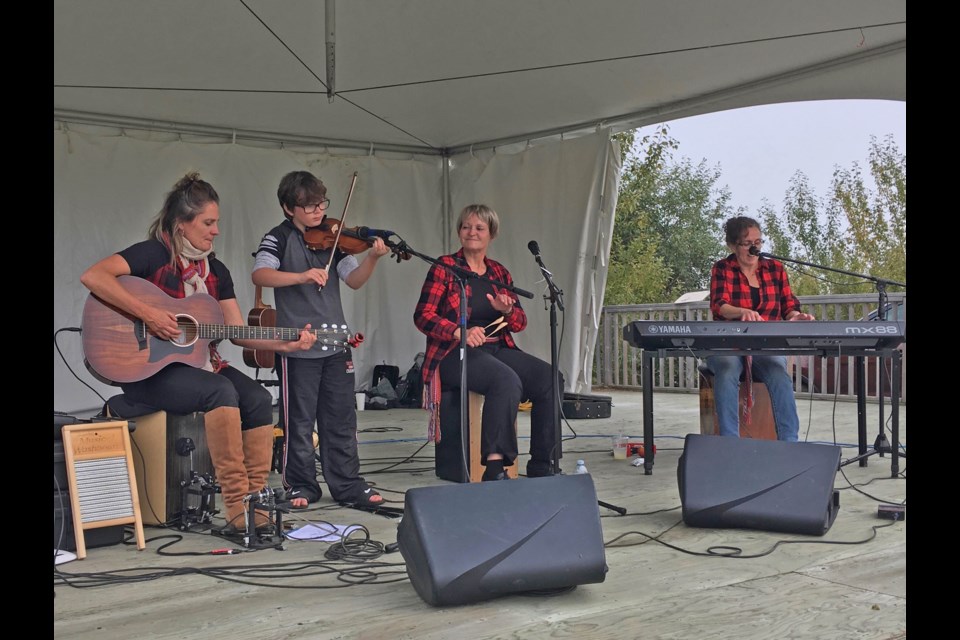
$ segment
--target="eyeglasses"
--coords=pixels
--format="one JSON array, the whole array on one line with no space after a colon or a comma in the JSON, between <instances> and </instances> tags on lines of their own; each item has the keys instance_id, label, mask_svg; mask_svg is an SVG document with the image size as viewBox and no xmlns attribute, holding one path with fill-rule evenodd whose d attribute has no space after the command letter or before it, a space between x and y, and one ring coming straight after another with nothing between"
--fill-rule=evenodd
<instances>
[{"instance_id":1,"label":"eyeglasses","mask_svg":"<svg viewBox=\"0 0 960 640\"><path fill-rule=\"evenodd\" d=\"M315 213L318 209L321 211L325 211L328 207L330 203L330 199L325 199L313 205L299 205L304 209L305 213L310 214Z\"/></svg>"},{"instance_id":2,"label":"eyeglasses","mask_svg":"<svg viewBox=\"0 0 960 640\"><path fill-rule=\"evenodd\" d=\"M759 248L763 246L764 242L762 239L758 239L750 243L749 241L737 243L737 246L744 248L748 248L752 246Z\"/></svg>"}]
</instances>

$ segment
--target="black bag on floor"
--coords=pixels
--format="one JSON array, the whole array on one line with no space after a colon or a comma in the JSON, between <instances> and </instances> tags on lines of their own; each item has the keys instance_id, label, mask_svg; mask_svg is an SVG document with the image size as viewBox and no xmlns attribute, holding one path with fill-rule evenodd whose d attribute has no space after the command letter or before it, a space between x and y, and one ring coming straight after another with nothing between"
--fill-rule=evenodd
<instances>
[{"instance_id":1,"label":"black bag on floor","mask_svg":"<svg viewBox=\"0 0 960 640\"><path fill-rule=\"evenodd\" d=\"M395 365L380 364L375 366L373 372L371 388L376 388L382 379L387 379L390 383L391 387L396 388L399 378L399 367Z\"/></svg>"},{"instance_id":2,"label":"black bag on floor","mask_svg":"<svg viewBox=\"0 0 960 640\"><path fill-rule=\"evenodd\" d=\"M398 396L398 403L400 407L415 408L419 408L422 403L423 384L422 375L422 366L425 356L424 352L419 352L415 358L414 363L398 384L396 388Z\"/></svg>"}]
</instances>

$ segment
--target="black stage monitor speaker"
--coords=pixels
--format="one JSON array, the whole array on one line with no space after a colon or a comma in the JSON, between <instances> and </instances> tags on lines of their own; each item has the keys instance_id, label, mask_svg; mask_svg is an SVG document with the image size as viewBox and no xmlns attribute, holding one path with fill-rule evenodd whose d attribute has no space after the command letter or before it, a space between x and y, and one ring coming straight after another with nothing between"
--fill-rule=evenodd
<instances>
[{"instance_id":1,"label":"black stage monitor speaker","mask_svg":"<svg viewBox=\"0 0 960 640\"><path fill-rule=\"evenodd\" d=\"M398 529L398 547L406 562L408 575L418 595L430 605L457 605L489 599L512 593L556 589L604 581L607 570L596 494L590 475L572 475L417 488L407 490L403 518Z\"/></svg>"},{"instance_id":2,"label":"black stage monitor speaker","mask_svg":"<svg viewBox=\"0 0 960 640\"><path fill-rule=\"evenodd\" d=\"M688 433L678 467L678 482L684 523L688 526L722 528L746 528L815 535L824 535L832 525L839 507L839 494L834 490L833 483L839 466L841 451L839 447L829 445L728 437Z\"/></svg>"}]
</instances>

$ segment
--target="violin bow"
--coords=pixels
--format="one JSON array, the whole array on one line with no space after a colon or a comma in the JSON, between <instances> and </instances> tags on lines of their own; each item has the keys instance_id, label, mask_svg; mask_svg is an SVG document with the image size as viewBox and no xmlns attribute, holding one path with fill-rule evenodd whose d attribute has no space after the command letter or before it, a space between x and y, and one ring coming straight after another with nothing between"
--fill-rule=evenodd
<instances>
[{"instance_id":1,"label":"violin bow","mask_svg":"<svg viewBox=\"0 0 960 640\"><path fill-rule=\"evenodd\" d=\"M359 173L355 171L352 177L340 221L334 241L331 250L330 256L325 267L325 272L329 275L330 268L344 227L345 218L352 196ZM318 289L321 293L323 289L321 285Z\"/></svg>"}]
</instances>

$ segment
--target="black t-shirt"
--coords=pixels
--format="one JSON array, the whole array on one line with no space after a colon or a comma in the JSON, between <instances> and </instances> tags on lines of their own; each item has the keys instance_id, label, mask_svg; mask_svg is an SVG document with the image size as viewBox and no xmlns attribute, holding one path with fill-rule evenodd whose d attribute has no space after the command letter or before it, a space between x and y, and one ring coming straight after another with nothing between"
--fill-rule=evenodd
<instances>
[{"instance_id":1,"label":"black t-shirt","mask_svg":"<svg viewBox=\"0 0 960 640\"><path fill-rule=\"evenodd\" d=\"M492 285L486 275L476 279L470 279L471 295L469 303L470 307L470 316L468 322L468 327L472 327L477 326L484 327L503 315L493 308L486 294L494 295L494 290Z\"/></svg>"}]
</instances>

